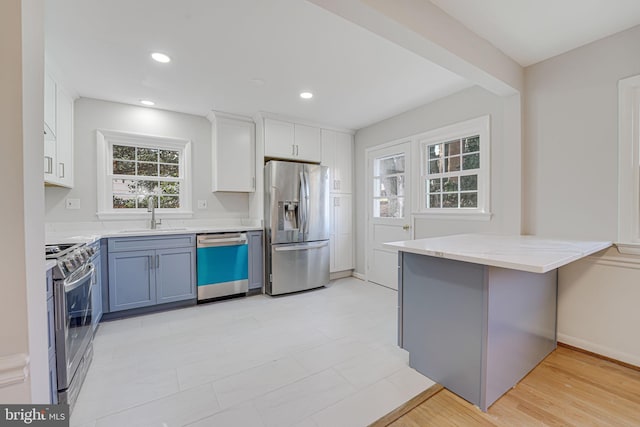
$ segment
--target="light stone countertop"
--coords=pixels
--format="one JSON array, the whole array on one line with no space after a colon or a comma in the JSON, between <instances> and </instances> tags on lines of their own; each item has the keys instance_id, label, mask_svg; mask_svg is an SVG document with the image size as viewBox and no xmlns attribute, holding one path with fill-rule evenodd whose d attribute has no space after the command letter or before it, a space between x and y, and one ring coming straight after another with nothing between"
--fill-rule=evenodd
<instances>
[{"instance_id":1,"label":"light stone countertop","mask_svg":"<svg viewBox=\"0 0 640 427\"><path fill-rule=\"evenodd\" d=\"M536 236L502 235L488 234L462 234L389 243L385 245L404 252L443 258L536 273L545 273L612 246L612 242L606 241L582 241L541 238Z\"/></svg>"},{"instance_id":2,"label":"light stone countertop","mask_svg":"<svg viewBox=\"0 0 640 427\"><path fill-rule=\"evenodd\" d=\"M158 226L155 230L150 229L147 224L137 222L125 223L80 223L75 228L73 224L48 224L45 235L45 244L77 243L92 243L102 238L144 236L157 236L183 234L190 234L236 232L263 230L262 226L255 223L231 223L227 222L204 224L192 224L175 223Z\"/></svg>"}]
</instances>

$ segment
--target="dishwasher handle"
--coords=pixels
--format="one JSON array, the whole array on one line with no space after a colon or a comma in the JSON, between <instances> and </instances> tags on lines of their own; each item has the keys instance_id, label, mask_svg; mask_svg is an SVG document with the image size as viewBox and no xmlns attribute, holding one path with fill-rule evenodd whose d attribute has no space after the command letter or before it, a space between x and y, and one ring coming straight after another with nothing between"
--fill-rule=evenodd
<instances>
[{"instance_id":1,"label":"dishwasher handle","mask_svg":"<svg viewBox=\"0 0 640 427\"><path fill-rule=\"evenodd\" d=\"M242 245L247 244L247 238L245 232L240 234L236 234L206 235L202 235L197 237L197 248L210 247L223 246L238 245Z\"/></svg>"}]
</instances>

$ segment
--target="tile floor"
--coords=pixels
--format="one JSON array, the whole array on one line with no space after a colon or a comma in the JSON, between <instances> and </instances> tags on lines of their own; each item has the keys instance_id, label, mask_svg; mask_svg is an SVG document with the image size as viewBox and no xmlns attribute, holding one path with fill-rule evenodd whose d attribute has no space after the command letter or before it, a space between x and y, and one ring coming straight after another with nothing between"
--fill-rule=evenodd
<instances>
[{"instance_id":1,"label":"tile floor","mask_svg":"<svg viewBox=\"0 0 640 427\"><path fill-rule=\"evenodd\" d=\"M351 278L332 281L327 288L282 297L254 296L103 323L94 340L94 359L71 419L71 427L144 426L286 427L365 426L432 385L432 381L408 367L408 353L396 347L396 291Z\"/></svg>"}]
</instances>

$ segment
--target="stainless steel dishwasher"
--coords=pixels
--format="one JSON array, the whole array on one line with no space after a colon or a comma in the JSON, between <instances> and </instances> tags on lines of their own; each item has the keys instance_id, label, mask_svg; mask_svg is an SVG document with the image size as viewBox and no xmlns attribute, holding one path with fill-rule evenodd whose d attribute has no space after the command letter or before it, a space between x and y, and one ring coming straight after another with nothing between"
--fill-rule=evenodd
<instances>
[{"instance_id":1,"label":"stainless steel dishwasher","mask_svg":"<svg viewBox=\"0 0 640 427\"><path fill-rule=\"evenodd\" d=\"M218 234L202 234L197 236L197 274L198 302L238 294L245 294L248 290L248 243L246 233L222 233Z\"/></svg>"}]
</instances>

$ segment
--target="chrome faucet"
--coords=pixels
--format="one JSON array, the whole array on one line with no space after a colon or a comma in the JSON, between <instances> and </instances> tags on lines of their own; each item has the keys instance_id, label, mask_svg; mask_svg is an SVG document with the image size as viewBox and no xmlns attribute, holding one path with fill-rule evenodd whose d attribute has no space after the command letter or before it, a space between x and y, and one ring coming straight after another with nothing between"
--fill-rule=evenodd
<instances>
[{"instance_id":1,"label":"chrome faucet","mask_svg":"<svg viewBox=\"0 0 640 427\"><path fill-rule=\"evenodd\" d=\"M148 206L148 212L151 212L150 228L152 229L156 229L157 225L161 224L161 220L156 220L155 215L155 200L157 200L157 196L150 195L147 202Z\"/></svg>"}]
</instances>

